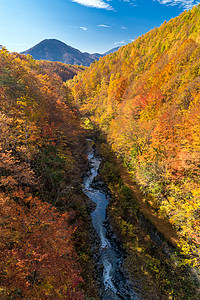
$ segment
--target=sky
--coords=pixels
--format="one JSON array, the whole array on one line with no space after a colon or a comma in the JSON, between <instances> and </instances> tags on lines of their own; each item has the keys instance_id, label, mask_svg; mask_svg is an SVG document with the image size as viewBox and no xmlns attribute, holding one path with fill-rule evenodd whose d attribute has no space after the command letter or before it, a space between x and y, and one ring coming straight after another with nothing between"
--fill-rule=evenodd
<instances>
[{"instance_id":1,"label":"sky","mask_svg":"<svg viewBox=\"0 0 200 300\"><path fill-rule=\"evenodd\" d=\"M200 1L192 0L94 0L0 0L0 44L4 46L11 52L21 52L28 49L43 40L52 38L57 39L83 52L96 53L103 53L113 48L127 44L133 41L142 34L144 34L155 27L159 27L165 20L167 21L177 16L185 10L187 10L200 3Z\"/></svg>"}]
</instances>

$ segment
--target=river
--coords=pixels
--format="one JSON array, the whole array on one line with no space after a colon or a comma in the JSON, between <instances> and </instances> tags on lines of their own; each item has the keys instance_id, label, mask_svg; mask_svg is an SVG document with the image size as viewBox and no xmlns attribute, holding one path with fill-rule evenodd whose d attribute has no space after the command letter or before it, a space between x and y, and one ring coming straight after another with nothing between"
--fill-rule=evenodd
<instances>
[{"instance_id":1,"label":"river","mask_svg":"<svg viewBox=\"0 0 200 300\"><path fill-rule=\"evenodd\" d=\"M106 212L106 208L108 204L109 200L109 195L97 184L93 184L93 180L97 175L99 171L99 167L101 162L101 158L95 154L94 147L91 146L91 148L88 153L88 158L90 167L90 171L84 176L83 185L83 192L96 204L96 208L91 214L93 225L100 239L99 259L99 263L103 266L103 271L100 280L101 284L100 291L100 300L116 300L120 299L127 300L138 300L140 299L139 295L135 292L131 282L128 280L127 276L124 275L122 265L123 257L122 252L116 242L111 240L108 236L107 227L105 226ZM92 146L93 141L90 141Z\"/></svg>"}]
</instances>

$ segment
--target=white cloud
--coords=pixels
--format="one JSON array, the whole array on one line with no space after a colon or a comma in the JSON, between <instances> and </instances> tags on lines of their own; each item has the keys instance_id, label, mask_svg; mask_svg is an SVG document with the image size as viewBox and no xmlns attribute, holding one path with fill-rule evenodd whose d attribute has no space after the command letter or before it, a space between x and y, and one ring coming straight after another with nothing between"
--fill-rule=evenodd
<instances>
[{"instance_id":1,"label":"white cloud","mask_svg":"<svg viewBox=\"0 0 200 300\"><path fill-rule=\"evenodd\" d=\"M72 28L77 28L79 26L71 25L66 25L67 27Z\"/></svg>"},{"instance_id":2,"label":"white cloud","mask_svg":"<svg viewBox=\"0 0 200 300\"><path fill-rule=\"evenodd\" d=\"M126 43L126 41L124 40L121 41L113 43L116 45L121 44L121 45Z\"/></svg>"},{"instance_id":3,"label":"white cloud","mask_svg":"<svg viewBox=\"0 0 200 300\"><path fill-rule=\"evenodd\" d=\"M133 6L137 6L139 5L135 4L135 0L124 0L122 1L127 2L131 5Z\"/></svg>"},{"instance_id":4,"label":"white cloud","mask_svg":"<svg viewBox=\"0 0 200 300\"><path fill-rule=\"evenodd\" d=\"M65 25L69 28L74 28L78 29L79 28L85 31L89 29L88 28L84 26L70 25Z\"/></svg>"},{"instance_id":5,"label":"white cloud","mask_svg":"<svg viewBox=\"0 0 200 300\"><path fill-rule=\"evenodd\" d=\"M97 8L100 9L113 10L112 6L109 5L109 4L102 0L72 0L70 1L78 3L84 6Z\"/></svg>"},{"instance_id":6,"label":"white cloud","mask_svg":"<svg viewBox=\"0 0 200 300\"><path fill-rule=\"evenodd\" d=\"M89 28L86 27L81 27L79 28L85 31Z\"/></svg>"},{"instance_id":7,"label":"white cloud","mask_svg":"<svg viewBox=\"0 0 200 300\"><path fill-rule=\"evenodd\" d=\"M125 40L120 41L113 43L116 45L125 45L131 42L134 42L136 40L134 39L127 39Z\"/></svg>"},{"instance_id":8,"label":"white cloud","mask_svg":"<svg viewBox=\"0 0 200 300\"><path fill-rule=\"evenodd\" d=\"M109 28L110 26L102 24L96 26L101 27Z\"/></svg>"},{"instance_id":9,"label":"white cloud","mask_svg":"<svg viewBox=\"0 0 200 300\"><path fill-rule=\"evenodd\" d=\"M192 0L157 0L160 4L164 4L169 6L173 6L178 5L184 8L185 9L190 9L194 6L200 3L200 1Z\"/></svg>"},{"instance_id":10,"label":"white cloud","mask_svg":"<svg viewBox=\"0 0 200 300\"><path fill-rule=\"evenodd\" d=\"M121 26L121 29L129 29L127 27L123 26Z\"/></svg>"}]
</instances>

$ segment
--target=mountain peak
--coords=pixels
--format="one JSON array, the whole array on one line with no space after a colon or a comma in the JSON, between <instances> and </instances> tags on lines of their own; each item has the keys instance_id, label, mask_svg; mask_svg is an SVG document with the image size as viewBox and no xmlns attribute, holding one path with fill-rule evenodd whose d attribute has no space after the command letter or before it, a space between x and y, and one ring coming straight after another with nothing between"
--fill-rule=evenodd
<instances>
[{"instance_id":1,"label":"mountain peak","mask_svg":"<svg viewBox=\"0 0 200 300\"><path fill-rule=\"evenodd\" d=\"M34 59L39 60L57 61L68 64L89 66L97 57L95 57L92 55L88 53L83 53L77 49L74 48L57 39L45 39L40 42L31 48L21 53L22 54L28 54L32 55Z\"/></svg>"},{"instance_id":2,"label":"mountain peak","mask_svg":"<svg viewBox=\"0 0 200 300\"><path fill-rule=\"evenodd\" d=\"M113 49L109 51L104 54L100 54L96 53L92 54L85 52L84 53L77 49L70 46L59 40L55 39L51 38L53 39L45 39L29 49L21 53L22 54L26 54L24 55L30 54L34 59L39 60L58 61L67 64L77 65L90 66L90 65L93 61L97 60L101 57L107 55L105 54L112 53L114 49L116 52L116 48Z\"/></svg>"}]
</instances>

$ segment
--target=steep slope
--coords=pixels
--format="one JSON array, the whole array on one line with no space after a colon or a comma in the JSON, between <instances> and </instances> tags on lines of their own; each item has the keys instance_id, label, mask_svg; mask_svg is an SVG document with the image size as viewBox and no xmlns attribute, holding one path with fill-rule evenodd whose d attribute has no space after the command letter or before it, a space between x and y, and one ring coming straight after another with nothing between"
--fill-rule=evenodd
<instances>
[{"instance_id":1,"label":"steep slope","mask_svg":"<svg viewBox=\"0 0 200 300\"><path fill-rule=\"evenodd\" d=\"M47 74L37 61L33 60L30 56L26 57L15 53L10 54L4 47L0 52L0 103L1 107L0 118L0 258L0 299L7 299L84 299L83 288L88 279L91 291L91 278L87 279L90 267L89 255L87 261L87 266L78 263L77 251L81 251L84 255L88 255L88 242L83 251L84 243L81 239L87 239L87 212L85 204L85 199L81 191L82 175L86 161L85 156L85 135L75 111L69 104L69 91L63 83L62 79L51 70ZM86 267L85 275L81 275Z\"/></svg>"},{"instance_id":2,"label":"steep slope","mask_svg":"<svg viewBox=\"0 0 200 300\"><path fill-rule=\"evenodd\" d=\"M33 47L21 53L26 55L29 54L35 59L37 60L41 60L58 61L66 64L79 65L89 66L93 61L98 59L102 55L98 54L95 54L83 53L77 49L67 45L64 43L58 40L54 39L45 39Z\"/></svg>"},{"instance_id":3,"label":"steep slope","mask_svg":"<svg viewBox=\"0 0 200 300\"><path fill-rule=\"evenodd\" d=\"M84 72L75 77L71 84L74 96L74 100L83 114L90 117L91 121L106 134L107 139L116 155L122 159L137 183L146 195L146 200L159 215L165 217L175 227L180 238L183 253L190 254L190 259L200 265L200 237L199 233L200 227L200 208L199 204L200 190L199 178L200 174L199 164L200 148L200 95L199 91L200 85L200 5L163 24L160 28L152 30L129 45L122 47L116 52L100 59Z\"/></svg>"}]
</instances>

